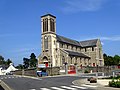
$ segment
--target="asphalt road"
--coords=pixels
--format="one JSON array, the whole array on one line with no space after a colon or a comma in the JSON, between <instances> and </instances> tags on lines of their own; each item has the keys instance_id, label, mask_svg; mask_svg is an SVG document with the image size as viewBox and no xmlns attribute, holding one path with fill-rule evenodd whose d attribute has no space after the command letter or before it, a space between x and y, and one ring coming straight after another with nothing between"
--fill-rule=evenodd
<instances>
[{"instance_id":1,"label":"asphalt road","mask_svg":"<svg viewBox=\"0 0 120 90\"><path fill-rule=\"evenodd\" d=\"M11 89L16 90L84 90L82 89L87 90L94 90L87 87L80 86L76 86L72 84L72 81L79 79L80 79L80 77L72 76L67 76L55 77L39 78L29 78L18 76L9 75L7 76L0 76L0 79L8 85Z\"/></svg>"}]
</instances>

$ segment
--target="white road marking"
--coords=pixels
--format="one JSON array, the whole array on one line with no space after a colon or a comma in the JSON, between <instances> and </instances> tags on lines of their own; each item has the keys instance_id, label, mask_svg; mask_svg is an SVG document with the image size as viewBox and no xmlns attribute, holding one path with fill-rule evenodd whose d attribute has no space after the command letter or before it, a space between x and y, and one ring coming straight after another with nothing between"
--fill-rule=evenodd
<instances>
[{"instance_id":1,"label":"white road marking","mask_svg":"<svg viewBox=\"0 0 120 90\"><path fill-rule=\"evenodd\" d=\"M3 79L2 77L1 79Z\"/></svg>"},{"instance_id":2,"label":"white road marking","mask_svg":"<svg viewBox=\"0 0 120 90\"><path fill-rule=\"evenodd\" d=\"M54 87L44 88L40 88L40 90L74 90L85 89L89 89L86 87L77 86L73 85L69 85L71 86L64 86Z\"/></svg>"},{"instance_id":3,"label":"white road marking","mask_svg":"<svg viewBox=\"0 0 120 90\"><path fill-rule=\"evenodd\" d=\"M7 77L10 78L12 77Z\"/></svg>"},{"instance_id":4,"label":"white road marking","mask_svg":"<svg viewBox=\"0 0 120 90\"><path fill-rule=\"evenodd\" d=\"M82 84L81 86L89 87L96 88L97 86L90 85Z\"/></svg>"},{"instance_id":5,"label":"white road marking","mask_svg":"<svg viewBox=\"0 0 120 90\"><path fill-rule=\"evenodd\" d=\"M77 89L66 86L60 86L63 88L73 90L77 90Z\"/></svg>"},{"instance_id":6,"label":"white road marking","mask_svg":"<svg viewBox=\"0 0 120 90\"><path fill-rule=\"evenodd\" d=\"M7 77L3 77L6 79L7 79Z\"/></svg>"},{"instance_id":7,"label":"white road marking","mask_svg":"<svg viewBox=\"0 0 120 90\"><path fill-rule=\"evenodd\" d=\"M82 89L88 89L85 87L83 87L71 85L71 87Z\"/></svg>"},{"instance_id":8,"label":"white road marking","mask_svg":"<svg viewBox=\"0 0 120 90\"><path fill-rule=\"evenodd\" d=\"M44 88L40 88L40 90L50 90L52 89Z\"/></svg>"},{"instance_id":9,"label":"white road marking","mask_svg":"<svg viewBox=\"0 0 120 90\"><path fill-rule=\"evenodd\" d=\"M28 89L31 90L37 90L35 89Z\"/></svg>"},{"instance_id":10,"label":"white road marking","mask_svg":"<svg viewBox=\"0 0 120 90\"><path fill-rule=\"evenodd\" d=\"M51 87L52 89L59 90L66 90L61 88L56 87Z\"/></svg>"}]
</instances>

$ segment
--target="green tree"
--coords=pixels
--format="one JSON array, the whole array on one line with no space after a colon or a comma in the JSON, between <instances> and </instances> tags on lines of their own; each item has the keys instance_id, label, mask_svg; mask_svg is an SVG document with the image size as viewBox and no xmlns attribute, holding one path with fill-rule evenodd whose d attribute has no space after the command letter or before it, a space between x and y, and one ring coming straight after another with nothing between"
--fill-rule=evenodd
<instances>
[{"instance_id":1,"label":"green tree","mask_svg":"<svg viewBox=\"0 0 120 90\"><path fill-rule=\"evenodd\" d=\"M108 54L103 54L104 60L105 67L106 66L116 65L120 64L120 56L116 55L114 57L110 56L106 55Z\"/></svg>"},{"instance_id":2,"label":"green tree","mask_svg":"<svg viewBox=\"0 0 120 90\"><path fill-rule=\"evenodd\" d=\"M30 65L32 68L36 67L37 63L37 61L36 57L34 53L31 53L30 58Z\"/></svg>"},{"instance_id":3,"label":"green tree","mask_svg":"<svg viewBox=\"0 0 120 90\"><path fill-rule=\"evenodd\" d=\"M30 59L26 58L23 58L23 62L24 66L25 69L29 67L30 65Z\"/></svg>"},{"instance_id":4,"label":"green tree","mask_svg":"<svg viewBox=\"0 0 120 90\"><path fill-rule=\"evenodd\" d=\"M5 61L3 56L0 56L0 65L6 64L5 63Z\"/></svg>"},{"instance_id":5,"label":"green tree","mask_svg":"<svg viewBox=\"0 0 120 90\"><path fill-rule=\"evenodd\" d=\"M104 63L106 67L107 66L109 65L108 61L108 57L107 54L104 53L103 55L104 59Z\"/></svg>"},{"instance_id":6,"label":"green tree","mask_svg":"<svg viewBox=\"0 0 120 90\"><path fill-rule=\"evenodd\" d=\"M7 58L6 65L10 65L11 62L12 64L12 60L8 59Z\"/></svg>"},{"instance_id":7,"label":"green tree","mask_svg":"<svg viewBox=\"0 0 120 90\"><path fill-rule=\"evenodd\" d=\"M23 69L24 68L22 64L18 64L20 65L16 66L17 69Z\"/></svg>"},{"instance_id":8,"label":"green tree","mask_svg":"<svg viewBox=\"0 0 120 90\"><path fill-rule=\"evenodd\" d=\"M114 63L115 65L119 65L120 63L120 56L116 55L114 57Z\"/></svg>"},{"instance_id":9,"label":"green tree","mask_svg":"<svg viewBox=\"0 0 120 90\"><path fill-rule=\"evenodd\" d=\"M108 62L107 60L108 63L108 66L114 65L114 60L112 56L108 56L107 58Z\"/></svg>"}]
</instances>

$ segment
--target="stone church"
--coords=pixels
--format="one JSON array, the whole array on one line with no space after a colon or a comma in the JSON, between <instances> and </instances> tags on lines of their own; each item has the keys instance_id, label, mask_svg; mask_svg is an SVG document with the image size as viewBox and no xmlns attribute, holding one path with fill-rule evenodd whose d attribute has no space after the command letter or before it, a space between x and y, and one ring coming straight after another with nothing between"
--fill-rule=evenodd
<instances>
[{"instance_id":1,"label":"stone church","mask_svg":"<svg viewBox=\"0 0 120 90\"><path fill-rule=\"evenodd\" d=\"M41 53L39 57L38 64L43 64L47 67L57 67L55 66L61 67L65 65L66 63L68 66L73 65L77 65L78 67L87 66L104 66L104 61L103 56L102 47L100 39L96 39L81 41L72 40L72 39L61 36L56 33L56 17L50 14L46 14L46 15L41 16L41 47L42 45Z\"/></svg>"}]
</instances>

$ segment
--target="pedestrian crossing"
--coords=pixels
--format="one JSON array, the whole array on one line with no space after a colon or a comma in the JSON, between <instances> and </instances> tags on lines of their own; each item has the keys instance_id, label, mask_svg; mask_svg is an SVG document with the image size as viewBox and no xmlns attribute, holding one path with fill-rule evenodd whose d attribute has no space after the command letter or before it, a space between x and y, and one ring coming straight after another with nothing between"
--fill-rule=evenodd
<instances>
[{"instance_id":1,"label":"pedestrian crossing","mask_svg":"<svg viewBox=\"0 0 120 90\"><path fill-rule=\"evenodd\" d=\"M17 76L9 75L3 75L5 76L0 76L0 80L5 79L10 79L17 78L21 78L21 76Z\"/></svg>"},{"instance_id":2,"label":"pedestrian crossing","mask_svg":"<svg viewBox=\"0 0 120 90\"><path fill-rule=\"evenodd\" d=\"M72 85L68 85L70 86L64 86L54 87L44 88L40 88L40 90L78 90L83 89L84 90L89 88L85 87Z\"/></svg>"},{"instance_id":3,"label":"pedestrian crossing","mask_svg":"<svg viewBox=\"0 0 120 90\"><path fill-rule=\"evenodd\" d=\"M83 86L85 85L81 86L71 85L66 86L65 85L61 86L57 86L47 87L38 88L41 90L89 90L89 86ZM37 89L28 89L31 90L39 90ZM94 86L93 88L95 88Z\"/></svg>"}]
</instances>

